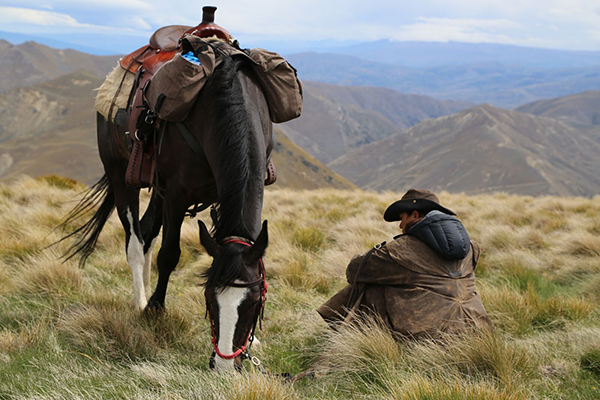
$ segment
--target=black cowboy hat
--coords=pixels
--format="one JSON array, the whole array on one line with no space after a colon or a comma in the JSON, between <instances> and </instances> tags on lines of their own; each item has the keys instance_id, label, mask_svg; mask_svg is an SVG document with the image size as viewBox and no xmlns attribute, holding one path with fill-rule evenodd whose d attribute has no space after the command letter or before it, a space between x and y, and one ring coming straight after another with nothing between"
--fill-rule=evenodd
<instances>
[{"instance_id":1,"label":"black cowboy hat","mask_svg":"<svg viewBox=\"0 0 600 400\"><path fill-rule=\"evenodd\" d=\"M384 213L384 217L385 221L391 222L400 220L400 214L404 212L421 211L428 211L437 210L450 215L457 215L454 212L440 205L439 199L436 194L428 190L422 189L409 189L402 198L389 206Z\"/></svg>"}]
</instances>

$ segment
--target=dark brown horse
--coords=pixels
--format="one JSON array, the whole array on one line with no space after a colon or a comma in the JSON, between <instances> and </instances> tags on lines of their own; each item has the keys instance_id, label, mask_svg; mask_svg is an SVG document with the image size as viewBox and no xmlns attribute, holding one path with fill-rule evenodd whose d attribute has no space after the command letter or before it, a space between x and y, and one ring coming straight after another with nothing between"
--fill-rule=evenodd
<instances>
[{"instance_id":1,"label":"dark brown horse","mask_svg":"<svg viewBox=\"0 0 600 400\"><path fill-rule=\"evenodd\" d=\"M169 123L158 139L155 183L148 208L140 222L139 189L125 185L124 179L130 150L130 139L121 128L98 115L97 120L99 153L105 169L105 176L96 184L69 217L74 218L99 204L96 214L81 228L69 235L79 238L70 251L70 256L81 254L83 264L93 251L102 228L115 207L126 233L126 254L133 276L135 306L146 311L160 311L164 309L168 281L180 258L180 230L187 210L197 204L217 204L214 237L205 230L202 243L216 260L206 274L207 305L214 320L216 339L222 351L228 354L243 346L248 336L248 327L255 321L259 287L247 286L240 291L239 283L255 282L261 275L259 263L267 245L266 222L257 244L252 245L261 232L261 215L267 159L272 147L272 127L267 103L252 69L244 59L232 57L224 60L204 86L184 124L202 151L196 153L186 142L175 124ZM150 281L151 250L162 226L163 234L157 264L159 274L156 289L148 301L146 296ZM233 367L233 360L218 359L217 366L223 368ZM231 237L243 238L250 246L228 241ZM226 332L227 344L219 335Z\"/></svg>"}]
</instances>

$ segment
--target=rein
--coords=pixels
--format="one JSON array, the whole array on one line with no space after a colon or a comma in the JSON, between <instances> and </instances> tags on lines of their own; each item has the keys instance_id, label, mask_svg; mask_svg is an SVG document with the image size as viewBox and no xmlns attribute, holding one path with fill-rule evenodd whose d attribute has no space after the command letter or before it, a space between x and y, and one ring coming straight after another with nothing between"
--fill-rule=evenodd
<instances>
[{"instance_id":1,"label":"rein","mask_svg":"<svg viewBox=\"0 0 600 400\"><path fill-rule=\"evenodd\" d=\"M249 356L247 350L251 345L254 338L254 334L257 325L264 317L264 309L268 287L266 280L266 276L264 263L261 257L259 260L260 278L251 282L241 283L232 283L226 286L244 288L249 288L261 284L260 307L255 317L254 323L248 334L247 338L243 346L233 353L231 354L224 354L219 350L214 327L214 322L210 311L210 307L207 307L207 311L211 325L211 331L213 347L216 354L223 359L230 360L242 355ZM232 243L239 244L249 247L252 246L251 242L243 238L237 237L227 237L223 243L223 245Z\"/></svg>"}]
</instances>

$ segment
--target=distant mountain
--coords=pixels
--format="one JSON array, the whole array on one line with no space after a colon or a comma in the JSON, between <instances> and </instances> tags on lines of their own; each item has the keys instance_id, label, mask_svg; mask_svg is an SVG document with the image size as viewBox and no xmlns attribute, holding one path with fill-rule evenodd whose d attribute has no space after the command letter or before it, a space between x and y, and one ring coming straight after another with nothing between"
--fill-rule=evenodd
<instances>
[{"instance_id":1,"label":"distant mountain","mask_svg":"<svg viewBox=\"0 0 600 400\"><path fill-rule=\"evenodd\" d=\"M57 49L70 49L94 55L112 55L122 53L114 49L107 49L105 42L99 40L97 33L96 35L96 44L101 47L90 46L89 43L93 43L93 41L87 40L87 45L83 45L70 41L74 39L79 41L83 39L81 35L75 36L70 34L37 36L8 32L0 31L0 38L9 42L14 45L18 45L26 42L33 41L37 43Z\"/></svg>"},{"instance_id":2,"label":"distant mountain","mask_svg":"<svg viewBox=\"0 0 600 400\"><path fill-rule=\"evenodd\" d=\"M119 57L115 56L95 56L73 50L59 50L33 42L28 42L15 46L5 40L0 40L0 93L14 88L27 86L55 78L80 69L85 69L97 77L104 78L115 66Z\"/></svg>"},{"instance_id":3,"label":"distant mountain","mask_svg":"<svg viewBox=\"0 0 600 400\"><path fill-rule=\"evenodd\" d=\"M504 65L546 69L567 68L578 68L594 66L600 66L600 51L573 51L525 47L505 44L448 42L449 43L381 40L373 42L365 42L344 47L340 46L327 49L328 53L343 54L353 56L366 60L382 63L394 64L406 67L421 68L426 68L455 65L490 63L499 63Z\"/></svg>"},{"instance_id":4,"label":"distant mountain","mask_svg":"<svg viewBox=\"0 0 600 400\"><path fill-rule=\"evenodd\" d=\"M516 111L528 113L536 115L554 118L564 122L578 125L589 126L595 125L600 127L600 91L587 91L582 93L529 103L517 108Z\"/></svg>"},{"instance_id":5,"label":"distant mountain","mask_svg":"<svg viewBox=\"0 0 600 400\"><path fill-rule=\"evenodd\" d=\"M406 95L390 89L371 87L351 87L304 81L304 92L303 113L301 117L284 124L279 127L291 139L323 163L329 162L350 150L397 133L403 128L409 127L422 120L450 114L472 106L472 103L455 101L443 101L420 95Z\"/></svg>"},{"instance_id":6,"label":"distant mountain","mask_svg":"<svg viewBox=\"0 0 600 400\"><path fill-rule=\"evenodd\" d=\"M330 169L314 158L301 148L295 144L283 133L279 129L275 129L274 134L276 143L272 153L272 157L277 173L277 181L272 188L283 187L297 189L313 189L324 188L347 189L358 189L355 185Z\"/></svg>"},{"instance_id":7,"label":"distant mountain","mask_svg":"<svg viewBox=\"0 0 600 400\"><path fill-rule=\"evenodd\" d=\"M0 95L0 180L9 180L23 174L33 176L55 174L76 179L91 184L104 174L98 154L96 139L96 113L94 109L95 90L103 80L84 70L79 70L54 79L28 87L15 89ZM330 188L351 189L357 187L332 171L293 143L281 131L275 130L276 145L273 154L273 159L277 170L278 180L275 187L288 187L300 189Z\"/></svg>"},{"instance_id":8,"label":"distant mountain","mask_svg":"<svg viewBox=\"0 0 600 400\"><path fill-rule=\"evenodd\" d=\"M481 103L488 102L498 106L513 108L526 103L552 97L563 96L588 90L600 90L600 66L595 67L552 69L533 68L518 66L507 66L497 62L440 66L424 68L409 68L397 65L380 63L340 54L326 54L310 52L288 55L288 59L297 69L301 79L343 85L387 87L401 92L426 95L441 99L450 99Z\"/></svg>"},{"instance_id":9,"label":"distant mountain","mask_svg":"<svg viewBox=\"0 0 600 400\"><path fill-rule=\"evenodd\" d=\"M101 85L102 79L84 70L79 70L66 75L28 87L16 89L0 95L0 157L4 162L4 167L0 166L0 180L10 179L23 174L34 176L43 175L51 173L76 179L89 184L103 175L103 170L97 153L94 102L95 94L93 90Z\"/></svg>"},{"instance_id":10,"label":"distant mountain","mask_svg":"<svg viewBox=\"0 0 600 400\"><path fill-rule=\"evenodd\" d=\"M498 108L485 104L452 115L424 121L398 134L352 151L329 164L331 168L365 189L402 191L412 187L421 187L437 191L480 193L495 191L535 195L550 194L564 196L590 196L600 193L600 156L600 145L575 128L553 119Z\"/></svg>"}]
</instances>

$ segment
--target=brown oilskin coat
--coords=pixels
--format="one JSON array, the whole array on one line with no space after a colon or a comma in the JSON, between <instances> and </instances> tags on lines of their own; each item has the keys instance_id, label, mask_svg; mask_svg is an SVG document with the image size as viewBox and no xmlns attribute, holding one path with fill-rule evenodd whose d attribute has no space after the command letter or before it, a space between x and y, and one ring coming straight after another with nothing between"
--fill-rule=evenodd
<instances>
[{"instance_id":1,"label":"brown oilskin coat","mask_svg":"<svg viewBox=\"0 0 600 400\"><path fill-rule=\"evenodd\" d=\"M359 267L366 255L355 256L348 265L346 273L349 284L316 310L330 324L350 319L357 310L377 313L392 330L401 335L413 337L435 337L441 332L453 332L474 326L486 328L493 326L476 291L474 272L480 253L479 245L472 241L468 255L463 260L449 260L439 255L417 238L407 235L401 235L391 242L374 251L362 267Z\"/></svg>"}]
</instances>

